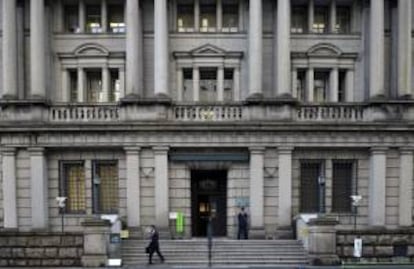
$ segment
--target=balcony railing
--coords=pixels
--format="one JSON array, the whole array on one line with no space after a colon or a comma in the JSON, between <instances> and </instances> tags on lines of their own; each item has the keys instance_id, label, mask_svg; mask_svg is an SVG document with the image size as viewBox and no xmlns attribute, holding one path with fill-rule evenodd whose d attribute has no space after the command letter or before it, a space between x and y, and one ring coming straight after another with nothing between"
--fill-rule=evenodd
<instances>
[{"instance_id":1,"label":"balcony railing","mask_svg":"<svg viewBox=\"0 0 414 269\"><path fill-rule=\"evenodd\" d=\"M328 105L322 104L324 105L306 105L300 106L297 110L297 115L296 120L299 121L347 121L353 122L360 121L364 121L364 107L360 105L344 105L338 104Z\"/></svg>"},{"instance_id":2,"label":"balcony railing","mask_svg":"<svg viewBox=\"0 0 414 269\"><path fill-rule=\"evenodd\" d=\"M49 120L53 122L91 122L114 121L119 121L119 110L118 106L114 105L55 105L50 108Z\"/></svg>"},{"instance_id":3,"label":"balcony railing","mask_svg":"<svg viewBox=\"0 0 414 269\"><path fill-rule=\"evenodd\" d=\"M243 111L242 106L230 105L213 105L209 106L203 105L180 105L173 108L173 116L175 120L182 121L239 121L243 119Z\"/></svg>"}]
</instances>

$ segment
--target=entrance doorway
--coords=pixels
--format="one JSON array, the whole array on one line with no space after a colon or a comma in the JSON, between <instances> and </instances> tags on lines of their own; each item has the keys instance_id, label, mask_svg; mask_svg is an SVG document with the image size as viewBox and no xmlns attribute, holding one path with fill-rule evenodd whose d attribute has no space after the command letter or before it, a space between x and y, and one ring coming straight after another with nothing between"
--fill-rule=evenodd
<instances>
[{"instance_id":1,"label":"entrance doorway","mask_svg":"<svg viewBox=\"0 0 414 269\"><path fill-rule=\"evenodd\" d=\"M226 236L227 232L227 206L226 201L227 197L226 193L227 179L227 170L191 170L191 190L192 212L192 236L207 236L207 228L209 217L211 217L212 231L213 236Z\"/></svg>"}]
</instances>

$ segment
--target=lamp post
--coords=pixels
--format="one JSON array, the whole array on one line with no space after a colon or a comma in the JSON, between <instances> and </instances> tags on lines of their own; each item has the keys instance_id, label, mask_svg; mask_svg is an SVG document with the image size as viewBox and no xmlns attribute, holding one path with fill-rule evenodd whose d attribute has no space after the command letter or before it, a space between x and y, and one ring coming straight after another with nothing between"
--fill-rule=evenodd
<instances>
[{"instance_id":1,"label":"lamp post","mask_svg":"<svg viewBox=\"0 0 414 269\"><path fill-rule=\"evenodd\" d=\"M362 239L358 236L356 236L356 229L357 221L356 223L357 213L357 208L359 205L362 199L362 196L360 195L351 195L353 209L354 221L354 232L355 236L354 243L354 257L355 257L359 259L362 255Z\"/></svg>"},{"instance_id":2,"label":"lamp post","mask_svg":"<svg viewBox=\"0 0 414 269\"><path fill-rule=\"evenodd\" d=\"M318 178L319 190L319 214L321 214L321 215L325 213L325 183L326 181L324 176L322 175L321 174Z\"/></svg>"},{"instance_id":3,"label":"lamp post","mask_svg":"<svg viewBox=\"0 0 414 269\"><path fill-rule=\"evenodd\" d=\"M66 205L66 203L67 197L59 196L55 198L58 204L59 210L60 208L61 218L61 228L62 234L64 231L64 214L65 210L64 209Z\"/></svg>"}]
</instances>

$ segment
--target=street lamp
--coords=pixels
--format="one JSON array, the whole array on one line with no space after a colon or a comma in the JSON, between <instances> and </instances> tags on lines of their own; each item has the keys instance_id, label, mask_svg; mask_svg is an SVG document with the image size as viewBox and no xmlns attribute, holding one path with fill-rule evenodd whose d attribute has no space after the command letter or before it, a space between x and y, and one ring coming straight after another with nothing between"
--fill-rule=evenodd
<instances>
[{"instance_id":1,"label":"street lamp","mask_svg":"<svg viewBox=\"0 0 414 269\"><path fill-rule=\"evenodd\" d=\"M353 209L354 221L354 232L355 236L354 243L354 257L358 258L359 259L362 255L362 239L358 236L356 234L356 229L357 221L356 223L357 213L357 207L359 206L362 199L362 196L360 195L351 195Z\"/></svg>"},{"instance_id":2,"label":"street lamp","mask_svg":"<svg viewBox=\"0 0 414 269\"><path fill-rule=\"evenodd\" d=\"M64 209L66 205L66 203L67 197L59 196L55 198L57 199L56 200L60 209L61 215L61 228L62 234L64 231L64 214L65 210Z\"/></svg>"},{"instance_id":3,"label":"street lamp","mask_svg":"<svg viewBox=\"0 0 414 269\"><path fill-rule=\"evenodd\" d=\"M319 193L319 214L324 214L325 212L325 183L326 181L324 176L322 175L320 175L319 177L318 175Z\"/></svg>"},{"instance_id":4,"label":"street lamp","mask_svg":"<svg viewBox=\"0 0 414 269\"><path fill-rule=\"evenodd\" d=\"M354 233L356 230L356 224L357 212L357 208L359 205L362 199L362 196L360 195L351 195L352 202L354 217Z\"/></svg>"}]
</instances>

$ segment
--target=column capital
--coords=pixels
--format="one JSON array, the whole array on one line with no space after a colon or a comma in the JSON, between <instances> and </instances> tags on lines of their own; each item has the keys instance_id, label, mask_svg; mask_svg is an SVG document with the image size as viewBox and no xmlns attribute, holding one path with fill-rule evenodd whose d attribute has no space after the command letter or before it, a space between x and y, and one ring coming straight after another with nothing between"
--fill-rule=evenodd
<instances>
[{"instance_id":1,"label":"column capital","mask_svg":"<svg viewBox=\"0 0 414 269\"><path fill-rule=\"evenodd\" d=\"M124 149L125 153L128 154L135 154L140 152L141 148L142 147L136 146L125 146Z\"/></svg>"},{"instance_id":2,"label":"column capital","mask_svg":"<svg viewBox=\"0 0 414 269\"><path fill-rule=\"evenodd\" d=\"M45 148L43 147L30 147L29 149L28 147L28 152L29 152L31 156L38 155L43 155L45 151Z\"/></svg>"},{"instance_id":3,"label":"column capital","mask_svg":"<svg viewBox=\"0 0 414 269\"><path fill-rule=\"evenodd\" d=\"M14 156L16 153L16 148L14 147L3 147L5 148L1 148L1 154L4 156Z\"/></svg>"},{"instance_id":4,"label":"column capital","mask_svg":"<svg viewBox=\"0 0 414 269\"><path fill-rule=\"evenodd\" d=\"M373 154L385 154L387 152L389 148L384 146L374 146L370 148L370 152Z\"/></svg>"},{"instance_id":5,"label":"column capital","mask_svg":"<svg viewBox=\"0 0 414 269\"><path fill-rule=\"evenodd\" d=\"M248 148L250 149L249 150L251 154L263 154L266 148L261 146L252 146Z\"/></svg>"},{"instance_id":6,"label":"column capital","mask_svg":"<svg viewBox=\"0 0 414 269\"><path fill-rule=\"evenodd\" d=\"M168 146L154 146L153 149L154 153L157 154L163 154L168 153L170 147Z\"/></svg>"},{"instance_id":7,"label":"column capital","mask_svg":"<svg viewBox=\"0 0 414 269\"><path fill-rule=\"evenodd\" d=\"M291 152L295 149L294 148L293 146L279 146L281 147L277 147L277 150L278 154L284 154L288 155L293 153Z\"/></svg>"},{"instance_id":8,"label":"column capital","mask_svg":"<svg viewBox=\"0 0 414 269\"><path fill-rule=\"evenodd\" d=\"M403 147L405 148L400 148L400 155L413 155L414 153L414 147Z\"/></svg>"}]
</instances>

